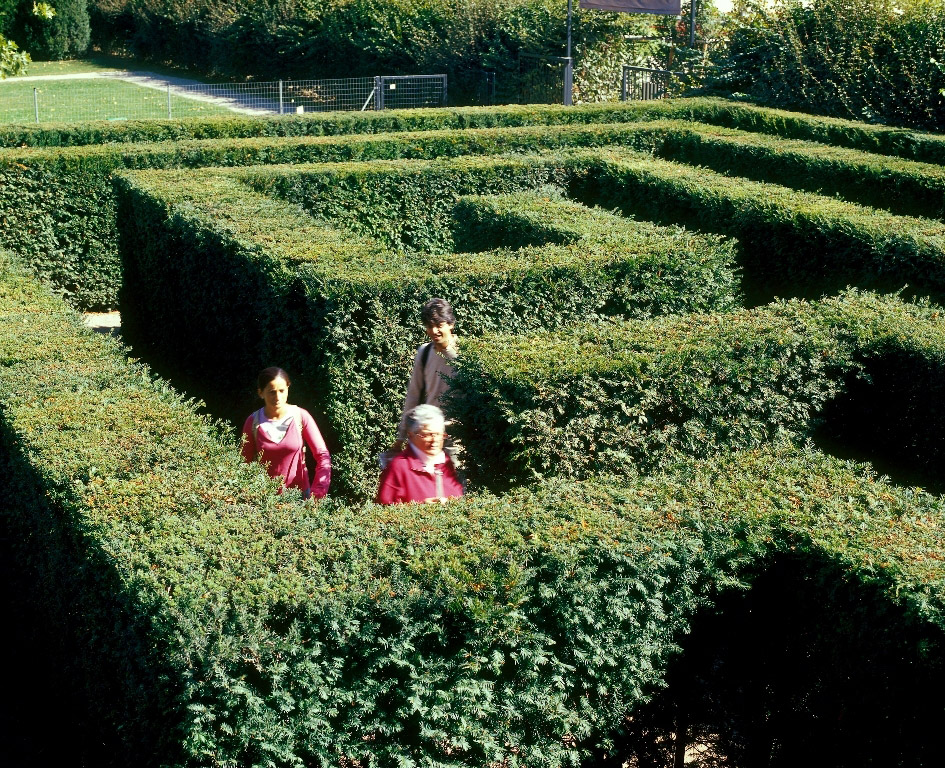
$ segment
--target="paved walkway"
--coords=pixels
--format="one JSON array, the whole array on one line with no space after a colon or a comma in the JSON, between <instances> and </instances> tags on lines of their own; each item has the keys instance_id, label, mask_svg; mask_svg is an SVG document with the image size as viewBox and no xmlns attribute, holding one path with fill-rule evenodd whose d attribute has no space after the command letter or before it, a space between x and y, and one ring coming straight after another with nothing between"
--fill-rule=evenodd
<instances>
[{"instance_id":1,"label":"paved walkway","mask_svg":"<svg viewBox=\"0 0 945 768\"><path fill-rule=\"evenodd\" d=\"M83 320L85 325L97 332L120 336L121 332L121 317L119 312L115 311L106 313L83 313Z\"/></svg>"}]
</instances>

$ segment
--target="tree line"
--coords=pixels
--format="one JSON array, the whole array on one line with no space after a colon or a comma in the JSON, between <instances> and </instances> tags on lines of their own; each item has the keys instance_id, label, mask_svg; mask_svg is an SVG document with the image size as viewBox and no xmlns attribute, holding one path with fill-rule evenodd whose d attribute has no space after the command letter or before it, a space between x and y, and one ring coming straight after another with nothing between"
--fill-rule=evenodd
<instances>
[{"instance_id":1,"label":"tree line","mask_svg":"<svg viewBox=\"0 0 945 768\"><path fill-rule=\"evenodd\" d=\"M81 56L91 49L184 67L211 76L264 79L314 79L391 74L447 73L454 99L469 99L486 72L495 74L499 101L515 101L524 76L522 53L562 57L566 51L566 0L259 0L241 4L226 0L55 0L0 0L0 65L4 74L19 74L26 65L24 51L36 59L63 59ZM640 64L687 71L682 83L751 99L762 104L869 121L929 129L945 128L945 4L937 0L737 0L731 14L718 14L710 0L699 3L695 49L689 49L688 4L678 18L574 10L575 103L616 99L623 64Z\"/></svg>"}]
</instances>

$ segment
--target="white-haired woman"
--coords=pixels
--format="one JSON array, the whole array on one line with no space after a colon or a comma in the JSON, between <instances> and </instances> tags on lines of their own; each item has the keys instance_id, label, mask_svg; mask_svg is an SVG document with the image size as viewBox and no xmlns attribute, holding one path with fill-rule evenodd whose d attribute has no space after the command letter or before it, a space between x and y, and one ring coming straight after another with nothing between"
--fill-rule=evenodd
<instances>
[{"instance_id":1,"label":"white-haired woman","mask_svg":"<svg viewBox=\"0 0 945 768\"><path fill-rule=\"evenodd\" d=\"M445 434L445 420L442 412L438 407L424 404L414 407L406 414L407 446L388 463L381 476L376 501L381 504L389 504L415 502L442 502L463 496L463 488L450 458L442 451Z\"/></svg>"}]
</instances>

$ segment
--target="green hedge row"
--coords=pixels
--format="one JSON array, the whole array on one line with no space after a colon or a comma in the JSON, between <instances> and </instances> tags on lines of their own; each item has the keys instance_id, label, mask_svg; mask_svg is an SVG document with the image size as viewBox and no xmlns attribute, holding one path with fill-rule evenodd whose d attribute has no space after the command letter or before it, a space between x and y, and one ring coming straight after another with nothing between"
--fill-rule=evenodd
<instances>
[{"instance_id":1,"label":"green hedge row","mask_svg":"<svg viewBox=\"0 0 945 768\"><path fill-rule=\"evenodd\" d=\"M0 150L0 246L21 254L75 306L86 309L105 309L117 307L117 292L121 281L120 264L115 246L117 238L115 203L110 175L121 169L173 168L409 158L417 159L511 152L530 152L536 149L596 146L611 143L626 135L627 126L600 125L564 126L500 129L427 131L420 133L361 136L304 137L185 141L159 144L118 144L60 149L32 149ZM651 140L641 136L642 148L648 148Z\"/></svg>"},{"instance_id":2,"label":"green hedge row","mask_svg":"<svg viewBox=\"0 0 945 768\"><path fill-rule=\"evenodd\" d=\"M662 133L660 143L654 142L652 151L661 158L683 163L708 167L718 172L826 195L904 215L937 218L945 217L945 171L940 165L880 156L856 150L804 141L778 138L762 134L713 129L690 123ZM655 122L641 127L663 127L665 123ZM635 148L643 143L638 139Z\"/></svg>"},{"instance_id":3,"label":"green hedge row","mask_svg":"<svg viewBox=\"0 0 945 768\"><path fill-rule=\"evenodd\" d=\"M945 450L941 438L945 417L936 389L927 389L922 382L945 376L945 333L940 310L907 304L898 300L853 292L817 303L779 302L754 310L718 315L692 315L627 323L596 324L523 337L491 335L465 341L451 393L450 413L459 418L471 476L497 488L545 476L586 477L594 473L617 474L658 468L678 454L706 456L725 450L757 447L784 433L811 437L828 402L843 397L852 381L893 366L891 377L904 383L895 400L871 416L877 425L899 425L886 439L904 448L919 434L927 437L924 460L945 468Z\"/></svg>"},{"instance_id":4,"label":"green hedge row","mask_svg":"<svg viewBox=\"0 0 945 768\"><path fill-rule=\"evenodd\" d=\"M556 105L513 105L483 108L459 108L323 113L262 118L244 116L113 122L94 122L55 126L5 126L0 129L0 147L63 147L112 143L173 142L194 139L223 139L288 136L292 137L509 127L616 123L655 119L684 118L691 114L693 106L705 103L716 109L729 102L711 99L593 104L571 107Z\"/></svg>"},{"instance_id":5,"label":"green hedge row","mask_svg":"<svg viewBox=\"0 0 945 768\"><path fill-rule=\"evenodd\" d=\"M739 240L747 292L753 300L768 300L772 294L816 296L852 285L863 288L896 291L907 285L912 295L929 295L940 301L945 294L945 227L942 222L896 215L823 196L769 184L724 176L715 172L615 150L598 150L599 165L572 184L570 195L588 204L619 208L625 213L664 223L678 223L700 230L731 235Z\"/></svg>"},{"instance_id":6,"label":"green hedge row","mask_svg":"<svg viewBox=\"0 0 945 768\"><path fill-rule=\"evenodd\" d=\"M625 487L554 484L501 497L486 495L431 509L306 504L291 494L277 495L259 467L240 464L237 451L175 393L103 338L84 330L65 306L40 293L5 259L0 262L0 432L0 460L9 490L2 508L23 574L24 598L45 606L52 630L71 640L63 650L84 668L89 726L108 742L115 764L253 766L330 765L357 759L376 765L480 766L505 760L539 766L573 765L593 748L606 748L613 729L660 684L662 671L693 611L724 585L749 583L752 573L780 551L808 556L812 572L838 575L881 595L873 604L886 643L916 626L923 642L906 650L931 674L941 667L945 529L940 499L878 482L852 465L788 445L677 467L675 473L632 481Z\"/></svg>"},{"instance_id":7,"label":"green hedge row","mask_svg":"<svg viewBox=\"0 0 945 768\"><path fill-rule=\"evenodd\" d=\"M372 117L362 124L333 123L314 121L325 130L423 128L410 134L257 138L204 139L148 144L117 144L59 149L0 149L0 245L22 254L76 306L87 309L115 308L121 267L113 244L116 238L115 207L110 174L126 168L170 168L454 156L574 148L618 144L646 151L670 152L727 170L785 178L805 188L814 186L871 204L885 201L900 212L938 214L940 202L940 172L904 163L884 162L806 146L801 170L781 154L787 149L797 161L798 147L734 138L701 139L696 149L686 149L695 140L692 130L702 136L719 131L658 120L667 117L721 121L720 114L747 108L715 100L684 100L636 109L612 105L565 111L561 108L509 110L505 113L451 111L452 120L439 120L429 110L409 116ZM214 135L213 131L196 130L202 123L185 123L193 132L172 132L167 138ZM526 124L517 128L460 128L497 123ZM239 119L233 124L261 128L269 123ZM546 122L573 120L568 124L528 126L540 118ZM148 138L132 132L125 139ZM644 120L630 125L620 120ZM119 138L102 134L98 140ZM618 121L611 124L597 124L601 120ZM807 138L822 138L815 132Z\"/></svg>"},{"instance_id":8,"label":"green hedge row","mask_svg":"<svg viewBox=\"0 0 945 768\"><path fill-rule=\"evenodd\" d=\"M670 312L721 311L735 307L734 244L683 230L637 223L562 200L551 186L565 184L571 172L557 156L501 160L476 158L435 163L353 164L203 171L198 175L180 172L140 172L120 178L121 247L124 260L123 333L153 357L187 377L187 390L217 404L220 393L233 393L214 410L238 421L255 406L250 387L258 369L279 363L294 375L297 391L308 397L332 449L336 491L367 498L375 492L374 456L394 439L413 353L423 337L418 308L428 296L444 296L454 304L463 336L501 329L523 333L603 316L643 317ZM486 249L464 254L459 222L471 222L482 206L500 206L571 223L535 231L527 244L500 238ZM353 235L327 225L290 202L259 194L245 183L272 192L272 184L316 202L319 215L338 213L339 224L356 217L371 231ZM463 202L462 195L544 189L544 194ZM414 249L393 249L409 240Z\"/></svg>"},{"instance_id":9,"label":"green hedge row","mask_svg":"<svg viewBox=\"0 0 945 768\"><path fill-rule=\"evenodd\" d=\"M224 139L289 136L309 136L575 124L614 123L665 119L680 119L809 141L936 164L945 164L945 139L940 135L768 108L724 99L699 97L682 99L564 107L557 105L510 105L501 107L404 110L386 112L336 113L261 118L240 117L88 123L57 126L10 126L0 129L0 147L61 147L112 143L173 142L195 139Z\"/></svg>"},{"instance_id":10,"label":"green hedge row","mask_svg":"<svg viewBox=\"0 0 945 768\"><path fill-rule=\"evenodd\" d=\"M824 117L720 99L681 100L692 104L692 110L688 119L741 130L769 134L783 138L805 140L867 152L898 157L938 165L945 164L945 136L935 133L930 133L828 117Z\"/></svg>"}]
</instances>

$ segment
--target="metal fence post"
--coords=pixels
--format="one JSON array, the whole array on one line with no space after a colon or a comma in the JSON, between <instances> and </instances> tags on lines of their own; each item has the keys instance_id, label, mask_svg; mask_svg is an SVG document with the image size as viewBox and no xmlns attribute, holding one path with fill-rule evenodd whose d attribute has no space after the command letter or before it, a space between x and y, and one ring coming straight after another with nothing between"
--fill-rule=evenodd
<instances>
[{"instance_id":1,"label":"metal fence post","mask_svg":"<svg viewBox=\"0 0 945 768\"><path fill-rule=\"evenodd\" d=\"M442 107L447 105L448 82L446 73L442 77L443 86L442 95Z\"/></svg>"},{"instance_id":2,"label":"metal fence post","mask_svg":"<svg viewBox=\"0 0 945 768\"><path fill-rule=\"evenodd\" d=\"M40 122L39 118L38 95L38 90L35 86L33 89L34 112L35 120L37 124Z\"/></svg>"},{"instance_id":3,"label":"metal fence post","mask_svg":"<svg viewBox=\"0 0 945 768\"><path fill-rule=\"evenodd\" d=\"M284 102L283 81L281 78L278 82L279 106L279 113L280 115L284 114Z\"/></svg>"},{"instance_id":4,"label":"metal fence post","mask_svg":"<svg viewBox=\"0 0 945 768\"><path fill-rule=\"evenodd\" d=\"M564 76L564 87L563 102L565 106L572 106L573 76L573 58L569 56L566 61Z\"/></svg>"},{"instance_id":5,"label":"metal fence post","mask_svg":"<svg viewBox=\"0 0 945 768\"><path fill-rule=\"evenodd\" d=\"M375 110L384 110L383 76L375 76L374 80L375 82Z\"/></svg>"},{"instance_id":6,"label":"metal fence post","mask_svg":"<svg viewBox=\"0 0 945 768\"><path fill-rule=\"evenodd\" d=\"M621 86L621 101L627 101L627 87L628 71L625 65L622 69Z\"/></svg>"},{"instance_id":7,"label":"metal fence post","mask_svg":"<svg viewBox=\"0 0 945 768\"><path fill-rule=\"evenodd\" d=\"M167 86L167 113L168 119L172 119L172 111L171 92L171 88L169 83Z\"/></svg>"}]
</instances>

